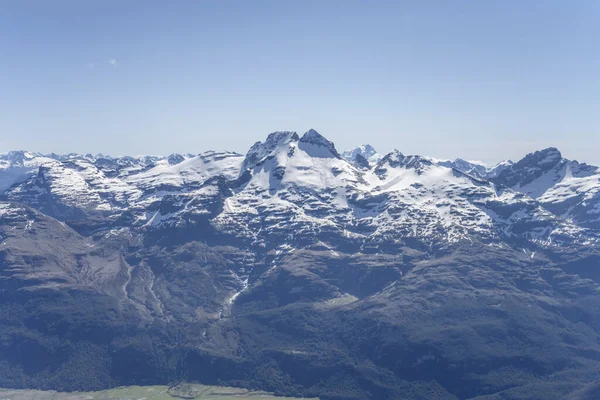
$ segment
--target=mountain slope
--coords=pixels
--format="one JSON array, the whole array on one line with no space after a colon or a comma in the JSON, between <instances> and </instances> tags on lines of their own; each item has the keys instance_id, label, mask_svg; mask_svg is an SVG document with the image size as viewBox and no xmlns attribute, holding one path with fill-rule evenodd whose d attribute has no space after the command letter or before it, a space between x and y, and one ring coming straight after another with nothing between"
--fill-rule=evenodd
<instances>
[{"instance_id":1,"label":"mountain slope","mask_svg":"<svg viewBox=\"0 0 600 400\"><path fill-rule=\"evenodd\" d=\"M0 192L5 190L15 183L26 179L30 175L37 172L37 170L40 166L53 160L52 158L40 154L23 151L12 151L4 154L0 154Z\"/></svg>"},{"instance_id":2,"label":"mountain slope","mask_svg":"<svg viewBox=\"0 0 600 400\"><path fill-rule=\"evenodd\" d=\"M549 148L529 154L497 175L493 180L497 183L528 195L540 202L547 209L560 216L571 220L581 226L596 229L600 228L600 168L565 159L557 149Z\"/></svg>"},{"instance_id":3,"label":"mountain slope","mask_svg":"<svg viewBox=\"0 0 600 400\"><path fill-rule=\"evenodd\" d=\"M591 391L600 366L600 240L594 213L585 208L597 194L596 168L563 159L553 149L532 155L514 164L507 163L484 176L425 157L393 151L372 163L359 153L349 161L320 133L311 130L300 136L293 132L276 132L251 147L246 155L212 151L195 156L145 157L55 156L28 162L32 169L5 191L0 207L0 386L76 389L93 389L115 385L168 383L181 379L262 389L282 394L329 399L572 399Z\"/></svg>"},{"instance_id":4,"label":"mountain slope","mask_svg":"<svg viewBox=\"0 0 600 400\"><path fill-rule=\"evenodd\" d=\"M486 178L488 174L488 168L484 164L477 162L468 161L458 158L453 161L443 160L437 161L437 164L446 167L455 169L466 174L471 175L477 178Z\"/></svg>"}]
</instances>

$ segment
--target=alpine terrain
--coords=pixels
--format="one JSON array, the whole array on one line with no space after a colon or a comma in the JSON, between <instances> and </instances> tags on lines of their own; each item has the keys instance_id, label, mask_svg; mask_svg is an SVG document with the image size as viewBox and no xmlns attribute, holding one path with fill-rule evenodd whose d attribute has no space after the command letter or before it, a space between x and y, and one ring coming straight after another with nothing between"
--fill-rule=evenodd
<instances>
[{"instance_id":1,"label":"alpine terrain","mask_svg":"<svg viewBox=\"0 0 600 400\"><path fill-rule=\"evenodd\" d=\"M185 381L262 390L280 395L328 399L592 400L600 398L600 168L565 159L555 147L537 151L516 162L506 161L492 168L462 159L448 161L394 151L381 156L369 144L341 153L322 135L311 129L307 133L275 132L252 146L246 154L222 151L167 156L116 157L86 154L55 155L16 151L0 155L0 387L76 391L100 390L123 385L159 385Z\"/></svg>"}]
</instances>

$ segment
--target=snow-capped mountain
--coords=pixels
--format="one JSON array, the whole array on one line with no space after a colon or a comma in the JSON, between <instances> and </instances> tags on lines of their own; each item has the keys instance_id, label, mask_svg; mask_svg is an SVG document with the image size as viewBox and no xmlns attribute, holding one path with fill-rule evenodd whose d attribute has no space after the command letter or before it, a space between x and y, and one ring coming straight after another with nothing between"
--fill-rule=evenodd
<instances>
[{"instance_id":1,"label":"snow-capped mountain","mask_svg":"<svg viewBox=\"0 0 600 400\"><path fill-rule=\"evenodd\" d=\"M445 160L441 160L437 161L437 164L450 168L454 168L460 171L478 178L486 178L488 174L488 168L483 163L471 161L468 161L458 158L453 161Z\"/></svg>"},{"instance_id":2,"label":"snow-capped mountain","mask_svg":"<svg viewBox=\"0 0 600 400\"><path fill-rule=\"evenodd\" d=\"M98 169L102 170L105 175L112 177L129 175L161 165L175 165L196 156L189 154L184 155L178 154L172 154L166 157L158 156L137 156L113 157L100 154L95 155L70 153L66 154L46 154L23 151L12 151L7 153L0 153L0 191L5 190L14 184L24 180L32 175L36 175L40 166L49 166L72 162L86 163L94 165Z\"/></svg>"},{"instance_id":3,"label":"snow-capped mountain","mask_svg":"<svg viewBox=\"0 0 600 400\"><path fill-rule=\"evenodd\" d=\"M475 177L485 179L491 179L496 177L501 172L513 164L512 160L504 160L491 167L486 166L484 163L476 161L469 161L459 158L452 160L433 160L436 164L451 168L452 168Z\"/></svg>"},{"instance_id":4,"label":"snow-capped mountain","mask_svg":"<svg viewBox=\"0 0 600 400\"><path fill-rule=\"evenodd\" d=\"M418 156L406 156L396 150L381 158L371 146L366 145L340 156L332 143L313 129L300 136L294 132L274 132L265 141L255 143L245 156L236 153L208 151L197 156L141 157L114 158L76 155L48 157L31 153L11 153L3 172L5 181L14 180L13 170L19 168L21 181L5 191L8 200L23 202L62 220L102 215L108 223L124 213L132 215L134 225L155 229L187 223L211 210L211 226L219 231L244 235L249 239L275 246L274 238L290 242L303 232L310 236L323 231L350 234L365 241L393 236L428 241L455 241L475 238L489 242L519 237L535 243L558 244L557 237L581 241L596 240L595 233L584 231L598 223L597 194L600 190L598 168L563 159L555 148L528 155L516 164L504 163L489 169L482 165L460 159L450 162ZM512 209L508 215L501 209Z\"/></svg>"},{"instance_id":5,"label":"snow-capped mountain","mask_svg":"<svg viewBox=\"0 0 600 400\"><path fill-rule=\"evenodd\" d=\"M63 156L16 152L0 156L0 180L5 186L0 205L0 312L0 326L10 327L0 344L1 386L13 378L34 386L40 377L72 390L87 386L82 377L94 377L101 385L190 379L242 383L287 394L356 399L369 398L394 399L399 392L411 399L503 398L530 399L544 389L544 398L559 400L587 387L599 370L600 275L599 168L564 159L556 149L546 149L491 168L463 160L445 161L393 151L380 157L370 145L339 154L334 144L313 129L305 133L273 132L245 153L209 151L196 155L117 157L70 154ZM44 364L45 354L66 354L58 366ZM531 376L532 386L514 376Z\"/></svg>"},{"instance_id":6,"label":"snow-capped mountain","mask_svg":"<svg viewBox=\"0 0 600 400\"><path fill-rule=\"evenodd\" d=\"M496 183L525 194L535 199L546 208L556 214L581 226L586 227L600 228L600 169L596 167L563 158L560 152L555 148L549 148L528 154L520 161L507 167L491 179Z\"/></svg>"},{"instance_id":7,"label":"snow-capped mountain","mask_svg":"<svg viewBox=\"0 0 600 400\"><path fill-rule=\"evenodd\" d=\"M37 172L39 166L52 161L52 157L42 155L42 154L23 151L11 151L11 152L0 154L0 191L3 191L16 182L24 179L28 176Z\"/></svg>"},{"instance_id":8,"label":"snow-capped mountain","mask_svg":"<svg viewBox=\"0 0 600 400\"><path fill-rule=\"evenodd\" d=\"M489 167L485 176L486 178L491 179L497 177L500 173L514 164L515 163L510 160L506 160L502 161L490 168Z\"/></svg>"},{"instance_id":9,"label":"snow-capped mountain","mask_svg":"<svg viewBox=\"0 0 600 400\"><path fill-rule=\"evenodd\" d=\"M372 146L368 144L364 144L353 149L342 152L342 157L348 161L352 163L357 163L362 167L364 163L363 159L367 161L371 165L376 164L383 156L376 151Z\"/></svg>"}]
</instances>

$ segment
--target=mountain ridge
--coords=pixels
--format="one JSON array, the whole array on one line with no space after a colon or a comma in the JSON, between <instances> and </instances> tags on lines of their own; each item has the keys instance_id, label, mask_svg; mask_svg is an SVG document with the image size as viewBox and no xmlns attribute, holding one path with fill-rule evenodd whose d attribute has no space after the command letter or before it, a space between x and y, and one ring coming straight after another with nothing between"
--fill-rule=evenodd
<instances>
[{"instance_id":1,"label":"mountain ridge","mask_svg":"<svg viewBox=\"0 0 600 400\"><path fill-rule=\"evenodd\" d=\"M372 163L363 153L339 154L334 144L312 129L301 136L294 132L276 132L252 146L246 154L210 151L193 156L118 158L75 156L59 159L31 154L14 171L0 163L0 181L19 177L2 194L0 213L0 385L69 390L96 389L119 385L170 383L183 378L208 384L225 383L290 395L331 399L537 399L561 400L587 391L600 370L600 231L596 224L597 168L567 160L552 149L503 166L503 170L489 177L475 176L464 163L444 165L432 158L392 151Z\"/></svg>"}]
</instances>

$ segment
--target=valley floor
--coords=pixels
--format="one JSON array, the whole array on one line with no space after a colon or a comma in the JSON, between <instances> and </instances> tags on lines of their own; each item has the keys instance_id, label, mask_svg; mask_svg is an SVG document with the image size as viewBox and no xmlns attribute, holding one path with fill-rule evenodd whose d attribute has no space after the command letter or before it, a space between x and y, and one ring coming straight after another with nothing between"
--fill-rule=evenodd
<instances>
[{"instance_id":1,"label":"valley floor","mask_svg":"<svg viewBox=\"0 0 600 400\"><path fill-rule=\"evenodd\" d=\"M269 393L238 388L215 386L209 386L197 384L185 384L173 387L163 386L129 386L94 392L62 392L21 389L0 389L0 400L108 400L112 399L119 400L173 400L177 399L214 400L277 400L293 399L288 397L276 397Z\"/></svg>"}]
</instances>

